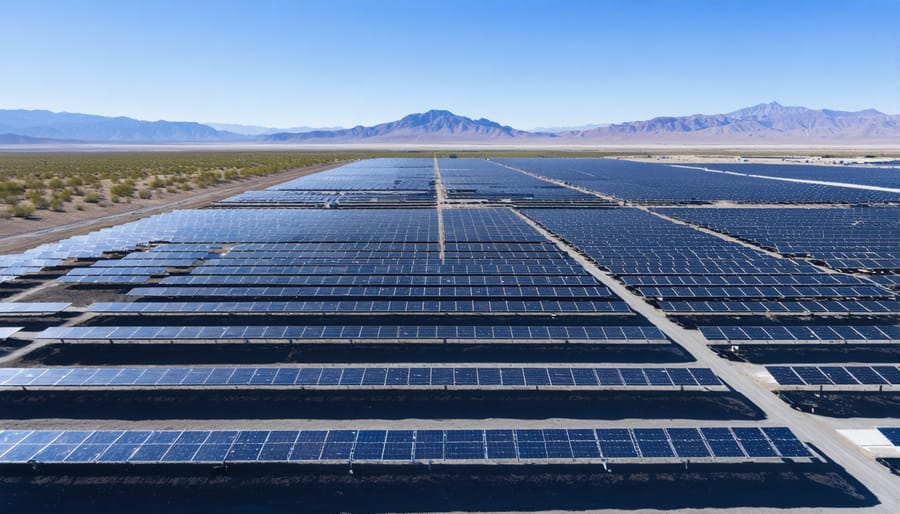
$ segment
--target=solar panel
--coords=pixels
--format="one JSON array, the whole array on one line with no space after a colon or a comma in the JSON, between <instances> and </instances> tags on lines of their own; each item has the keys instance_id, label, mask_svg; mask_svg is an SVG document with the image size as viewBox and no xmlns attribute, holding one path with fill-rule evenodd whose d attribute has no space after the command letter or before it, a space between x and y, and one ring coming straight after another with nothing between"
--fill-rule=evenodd
<instances>
[{"instance_id":1,"label":"solar panel","mask_svg":"<svg viewBox=\"0 0 900 514\"><path fill-rule=\"evenodd\" d=\"M794 372L790 367L780 366L768 366L767 370L780 385L802 385L806 382Z\"/></svg>"},{"instance_id":2,"label":"solar panel","mask_svg":"<svg viewBox=\"0 0 900 514\"><path fill-rule=\"evenodd\" d=\"M694 428L669 428L667 432L674 450L679 456L686 457L702 458L711 456L710 450L704 442L701 434L699 430Z\"/></svg>"},{"instance_id":3,"label":"solar panel","mask_svg":"<svg viewBox=\"0 0 900 514\"><path fill-rule=\"evenodd\" d=\"M637 458L638 454L632 434L628 430L622 429L597 429L597 434L598 442L602 455L606 458Z\"/></svg>"},{"instance_id":4,"label":"solar panel","mask_svg":"<svg viewBox=\"0 0 900 514\"><path fill-rule=\"evenodd\" d=\"M737 427L732 429L741 445L748 456L753 457L776 457L777 453L763 433L758 427Z\"/></svg>"},{"instance_id":5,"label":"solar panel","mask_svg":"<svg viewBox=\"0 0 900 514\"><path fill-rule=\"evenodd\" d=\"M877 385L887 384L888 382L870 367L864 366L849 366L845 368L849 374L853 376L860 384Z\"/></svg>"}]
</instances>

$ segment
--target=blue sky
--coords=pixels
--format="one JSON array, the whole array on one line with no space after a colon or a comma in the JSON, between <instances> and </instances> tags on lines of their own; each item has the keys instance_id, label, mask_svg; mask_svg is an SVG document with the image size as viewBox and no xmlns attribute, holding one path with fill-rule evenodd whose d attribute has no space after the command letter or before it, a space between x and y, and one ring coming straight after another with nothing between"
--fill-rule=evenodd
<instances>
[{"instance_id":1,"label":"blue sky","mask_svg":"<svg viewBox=\"0 0 900 514\"><path fill-rule=\"evenodd\" d=\"M474 117L485 117L521 128L635 120L656 116L724 112L773 99L787 105L853 110L871 108L900 114L900 0L676 0L566 1L560 0L394 1L390 0L96 1L0 0L0 108L29 108L158 119L245 123L280 127L372 124L437 107Z\"/></svg>"}]
</instances>

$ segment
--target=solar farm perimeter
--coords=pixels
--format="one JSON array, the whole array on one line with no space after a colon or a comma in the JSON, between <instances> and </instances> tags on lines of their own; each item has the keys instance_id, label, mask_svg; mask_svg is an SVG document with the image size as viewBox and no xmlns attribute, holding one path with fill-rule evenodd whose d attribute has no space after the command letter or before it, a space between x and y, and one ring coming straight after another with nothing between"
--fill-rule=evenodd
<instances>
[{"instance_id":1,"label":"solar farm perimeter","mask_svg":"<svg viewBox=\"0 0 900 514\"><path fill-rule=\"evenodd\" d=\"M896 512L900 505L896 472L900 458L900 173L895 169L732 164L679 166L605 159L369 159L226 199L202 209L173 211L0 257L0 498L18 510L230 511L335 510L395 511L810 507L827 511Z\"/></svg>"}]
</instances>

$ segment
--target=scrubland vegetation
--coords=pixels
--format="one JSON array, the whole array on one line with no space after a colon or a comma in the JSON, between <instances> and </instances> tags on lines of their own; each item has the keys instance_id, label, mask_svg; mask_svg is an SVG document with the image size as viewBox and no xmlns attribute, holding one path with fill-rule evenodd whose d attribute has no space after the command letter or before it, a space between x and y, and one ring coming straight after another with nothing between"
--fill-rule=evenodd
<instances>
[{"instance_id":1,"label":"scrubland vegetation","mask_svg":"<svg viewBox=\"0 0 900 514\"><path fill-rule=\"evenodd\" d=\"M269 174L288 169L317 165L358 157L352 154L284 152L147 152L143 153L30 153L0 154L0 216L29 217L39 210L65 211L83 209L86 202L103 206L140 199L146 200Z\"/></svg>"}]
</instances>

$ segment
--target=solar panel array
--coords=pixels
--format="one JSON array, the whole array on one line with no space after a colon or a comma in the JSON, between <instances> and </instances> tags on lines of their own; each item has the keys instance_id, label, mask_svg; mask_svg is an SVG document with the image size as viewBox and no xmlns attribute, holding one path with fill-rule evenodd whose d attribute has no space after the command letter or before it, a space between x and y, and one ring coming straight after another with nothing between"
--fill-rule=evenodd
<instances>
[{"instance_id":1,"label":"solar panel array","mask_svg":"<svg viewBox=\"0 0 900 514\"><path fill-rule=\"evenodd\" d=\"M822 302L849 300L855 308L870 312L897 312L896 294L864 279L848 276L835 280L815 267L803 262L779 258L673 223L638 209L595 210L550 210L528 209L527 214L583 251L596 262L645 297L657 300L667 312L711 312L709 300L717 300L722 312L785 312L830 311L830 304ZM772 308L767 308L766 301L774 302ZM837 312L844 310L835 306Z\"/></svg>"},{"instance_id":2,"label":"solar panel array","mask_svg":"<svg viewBox=\"0 0 900 514\"><path fill-rule=\"evenodd\" d=\"M250 205L321 207L348 207L373 206L381 204L394 205L434 205L436 201L435 174L432 159L373 159L355 162L341 167L292 180L261 191L248 191L221 201L220 205L231 207Z\"/></svg>"},{"instance_id":3,"label":"solar panel array","mask_svg":"<svg viewBox=\"0 0 900 514\"><path fill-rule=\"evenodd\" d=\"M605 159L566 160L373 159L302 177L263 191L248 191L205 209L175 211L60 241L16 256L0 256L0 277L59 267L66 271L53 287L77 297L75 305L40 312L23 337L49 347L44 357L0 369L0 393L36 401L69 394L93 408L103 405L104 392L194 398L223 395L188 425L198 430L152 430L176 420L135 421L129 430L55 430L54 420L35 420L37 430L0 430L0 463L221 463L225 462L520 463L664 462L707 459L730 464L752 460L811 459L814 454L788 429L755 422L757 409L709 369L690 364L691 356L529 221L535 220L675 319L705 319L700 329L710 341L822 341L894 343L899 333L887 318L899 310L894 291L857 276L825 272L804 261L777 258L633 208L609 208L617 203L510 169L507 165L626 200L657 201L887 201L889 193L776 181ZM443 397L445 389L473 404L473 412L487 412L496 397L547 399L546 389L563 398L546 417L563 417L551 427L532 428L534 421L477 419L460 408L459 419L431 419L419 426L407 420L364 419L368 413L316 430L271 430L252 419L221 428L213 410L243 394L269 395L282 388L299 402L371 395ZM665 408L682 411L665 428L618 417L614 407L600 428L580 412L583 397L647 397L647 409L664 397L681 401ZM309 427L287 411L282 429ZM808 319L814 312L842 314L826 324ZM541 419L545 403L535 402L533 419ZM724 404L711 422L710 403ZM847 313L866 313L866 320L848 319ZM732 426L722 411L744 420ZM88 407L81 427L92 426Z\"/></svg>"},{"instance_id":4,"label":"solar panel array","mask_svg":"<svg viewBox=\"0 0 900 514\"><path fill-rule=\"evenodd\" d=\"M481 200L490 202L503 201L514 201L518 203L530 200L553 200L557 201L590 200L595 199L591 195L535 178L482 159L460 158L438 160L443 185L450 200Z\"/></svg>"},{"instance_id":5,"label":"solar panel array","mask_svg":"<svg viewBox=\"0 0 900 514\"><path fill-rule=\"evenodd\" d=\"M292 319L281 323L269 318L265 324L183 324L167 321L118 324L114 321L87 327L48 327L38 338L70 340L336 340L513 340L525 342L653 342L668 344L664 335L632 313L626 304L510 209L451 209L443 213L443 253L438 246L437 219L434 209L327 210L305 209L247 209L238 211L262 221L263 226L280 223L286 212L295 213L287 229L249 238L249 243L226 221L237 215L226 210L196 211L213 213L206 226L196 227L190 242L180 223L173 227L187 248L171 243L157 249L129 253L123 258L102 260L89 268L74 268L64 279L101 276L117 278L119 284L138 283L162 272L160 284L131 289L127 294L142 301L97 303L87 311L117 315L173 314L309 315L328 313L364 316L391 314L399 319L327 322L319 318ZM480 317L486 314L520 314L513 320L491 321ZM466 319L433 318L448 313L479 316ZM172 268L184 268L179 274L172 274ZM603 318L583 315L602 314Z\"/></svg>"},{"instance_id":6,"label":"solar panel array","mask_svg":"<svg viewBox=\"0 0 900 514\"><path fill-rule=\"evenodd\" d=\"M811 456L808 449L787 429L782 427L714 427L710 428L561 429L378 430L184 431L0 431L0 462L23 463L34 461L49 463L141 463L178 462L209 463L251 461L268 462L311 462L386 461L395 462L580 460L706 459L741 460L748 458L802 458Z\"/></svg>"},{"instance_id":7,"label":"solar panel array","mask_svg":"<svg viewBox=\"0 0 900 514\"><path fill-rule=\"evenodd\" d=\"M866 208L801 209L664 209L659 212L746 240L788 256L811 257L837 270L870 270L874 272L892 274L900 272L900 207Z\"/></svg>"},{"instance_id":8,"label":"solar panel array","mask_svg":"<svg viewBox=\"0 0 900 514\"><path fill-rule=\"evenodd\" d=\"M557 159L521 158L517 159L496 159L501 163L546 177L629 201L659 204L721 201L776 203L843 203L892 202L900 200L898 192L878 191L814 184L779 181L650 163L611 159ZM709 165L709 168L718 169L718 165Z\"/></svg>"}]
</instances>

